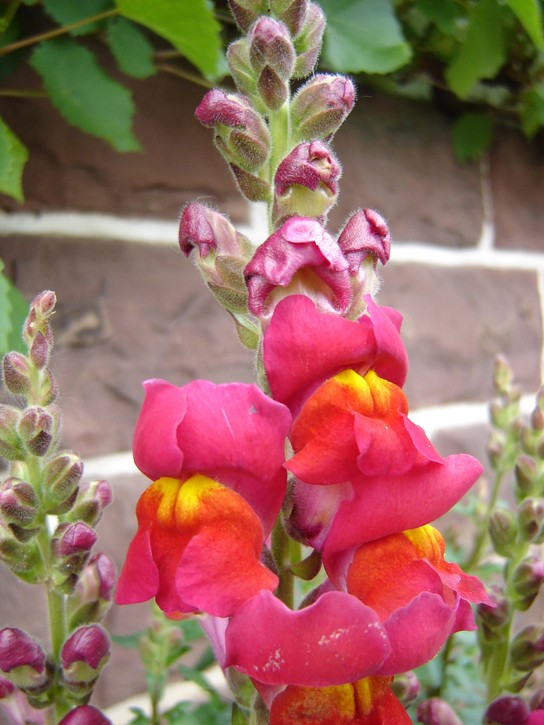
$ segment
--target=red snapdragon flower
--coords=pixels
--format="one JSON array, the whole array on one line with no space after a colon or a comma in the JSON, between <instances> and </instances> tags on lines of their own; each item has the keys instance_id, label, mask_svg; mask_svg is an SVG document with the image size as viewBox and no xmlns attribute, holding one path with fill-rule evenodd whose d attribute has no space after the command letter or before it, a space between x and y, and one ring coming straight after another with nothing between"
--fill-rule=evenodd
<instances>
[{"instance_id":1,"label":"red snapdragon flower","mask_svg":"<svg viewBox=\"0 0 544 725\"><path fill-rule=\"evenodd\" d=\"M271 400L254 385L232 384L215 385L200 379L180 388L159 379L146 382L146 398L135 430L133 446L135 462L142 472L154 481L140 498L137 508L139 529L129 548L116 593L117 603L141 602L154 597L165 613L204 611L227 617L244 601L262 589L274 590L278 577L260 562L263 545L279 512L286 491L286 473L282 466L284 459L284 440L290 424L290 415L285 407Z\"/></svg>"}]
</instances>

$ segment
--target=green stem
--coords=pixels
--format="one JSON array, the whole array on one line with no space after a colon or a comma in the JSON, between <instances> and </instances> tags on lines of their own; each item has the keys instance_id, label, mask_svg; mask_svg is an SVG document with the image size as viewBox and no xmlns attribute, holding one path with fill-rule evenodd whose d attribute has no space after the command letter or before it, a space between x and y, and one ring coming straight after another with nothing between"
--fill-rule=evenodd
<instances>
[{"instance_id":1,"label":"green stem","mask_svg":"<svg viewBox=\"0 0 544 725\"><path fill-rule=\"evenodd\" d=\"M269 118L269 127L271 138L271 151L269 163L269 182L273 184L275 173L280 163L291 152L291 129L290 106L290 99L280 109L271 112ZM268 206L269 230L271 234L273 230L272 217L273 206L270 202Z\"/></svg>"},{"instance_id":2,"label":"green stem","mask_svg":"<svg viewBox=\"0 0 544 725\"><path fill-rule=\"evenodd\" d=\"M276 594L279 599L292 609L294 606L294 577L290 567L291 562L290 553L290 538L285 530L282 519L280 515L276 521L272 533L272 553L279 572L279 583Z\"/></svg>"},{"instance_id":3,"label":"green stem","mask_svg":"<svg viewBox=\"0 0 544 725\"><path fill-rule=\"evenodd\" d=\"M112 9L56 29L32 36L10 44L0 48L0 57L15 51L68 33L83 26L109 18L119 14L119 9Z\"/></svg>"}]
</instances>

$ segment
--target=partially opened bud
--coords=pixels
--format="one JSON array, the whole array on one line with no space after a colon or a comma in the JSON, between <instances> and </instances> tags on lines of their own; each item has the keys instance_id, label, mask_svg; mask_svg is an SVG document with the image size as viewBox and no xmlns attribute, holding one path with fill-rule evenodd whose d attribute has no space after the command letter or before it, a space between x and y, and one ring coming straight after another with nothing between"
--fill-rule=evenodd
<instances>
[{"instance_id":1,"label":"partially opened bud","mask_svg":"<svg viewBox=\"0 0 544 725\"><path fill-rule=\"evenodd\" d=\"M25 409L22 414L18 426L18 432L28 452L35 456L44 456L47 452L53 439L55 424L53 417L48 411L41 407L37 406L33 406Z\"/></svg>"},{"instance_id":2,"label":"partially opened bud","mask_svg":"<svg viewBox=\"0 0 544 725\"><path fill-rule=\"evenodd\" d=\"M297 55L295 66L293 73L293 78L299 79L304 78L312 73L317 63L321 49L326 22L325 16L319 5L313 3L309 3L303 24L300 32L294 40L294 44Z\"/></svg>"},{"instance_id":3,"label":"partially opened bud","mask_svg":"<svg viewBox=\"0 0 544 725\"><path fill-rule=\"evenodd\" d=\"M0 669L14 685L24 691L33 691L38 690L46 686L49 680L49 674L46 654L42 646L32 637L22 630L17 628L5 627L0 630Z\"/></svg>"},{"instance_id":4,"label":"partially opened bud","mask_svg":"<svg viewBox=\"0 0 544 725\"><path fill-rule=\"evenodd\" d=\"M463 725L461 721L449 705L444 701L437 697L433 697L419 704L417 710L417 714L418 722L428 725Z\"/></svg>"},{"instance_id":5,"label":"partially opened bud","mask_svg":"<svg viewBox=\"0 0 544 725\"><path fill-rule=\"evenodd\" d=\"M239 94L232 93L228 94L218 89L212 89L204 97L195 112L196 118L205 126L213 128L215 133L214 141L217 147L227 162L234 163L251 172L258 170L267 161L270 145L270 137L267 125L245 97Z\"/></svg>"},{"instance_id":6,"label":"partially opened bud","mask_svg":"<svg viewBox=\"0 0 544 725\"><path fill-rule=\"evenodd\" d=\"M96 624L80 627L66 640L61 651L62 673L63 679L70 689L76 692L84 692L91 689L100 672L106 664L110 655L110 642L108 636L103 628Z\"/></svg>"},{"instance_id":7,"label":"partially opened bud","mask_svg":"<svg viewBox=\"0 0 544 725\"><path fill-rule=\"evenodd\" d=\"M524 725L529 717L529 708L521 697L509 695L504 695L493 701L488 707L484 716L484 725Z\"/></svg>"},{"instance_id":8,"label":"partially opened bud","mask_svg":"<svg viewBox=\"0 0 544 725\"><path fill-rule=\"evenodd\" d=\"M292 101L291 108L293 127L296 136L301 140L327 139L333 135L338 129L352 109L355 101L355 87L350 79L340 75L319 74L314 76L298 90Z\"/></svg>"},{"instance_id":9,"label":"partially opened bud","mask_svg":"<svg viewBox=\"0 0 544 725\"><path fill-rule=\"evenodd\" d=\"M29 359L20 353L15 351L11 351L6 354L3 359L3 373L5 385L9 392L15 395L26 395L30 393L32 385L31 380L31 365Z\"/></svg>"},{"instance_id":10,"label":"partially opened bud","mask_svg":"<svg viewBox=\"0 0 544 725\"><path fill-rule=\"evenodd\" d=\"M231 12L238 26L242 32L246 33L253 22L255 22L260 15L267 15L269 8L268 0L228 0L228 4Z\"/></svg>"}]
</instances>

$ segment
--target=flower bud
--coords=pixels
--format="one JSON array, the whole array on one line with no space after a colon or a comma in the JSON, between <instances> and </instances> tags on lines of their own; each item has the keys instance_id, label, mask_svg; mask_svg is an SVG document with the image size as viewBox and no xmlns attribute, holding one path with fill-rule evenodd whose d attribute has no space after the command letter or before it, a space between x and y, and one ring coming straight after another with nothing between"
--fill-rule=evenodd
<instances>
[{"instance_id":1,"label":"flower bud","mask_svg":"<svg viewBox=\"0 0 544 725\"><path fill-rule=\"evenodd\" d=\"M39 331L34 339L29 353L29 357L34 367L41 370L48 364L52 345L48 341L43 333Z\"/></svg>"},{"instance_id":2,"label":"flower bud","mask_svg":"<svg viewBox=\"0 0 544 725\"><path fill-rule=\"evenodd\" d=\"M8 405L0 404L0 456L8 460L24 460L25 456L24 448L17 431L18 424L21 413L19 409Z\"/></svg>"},{"instance_id":3,"label":"flower bud","mask_svg":"<svg viewBox=\"0 0 544 725\"><path fill-rule=\"evenodd\" d=\"M390 258L391 241L388 227L383 218L376 212L370 209L364 209L356 212L349 218L338 238L338 243L348 261L351 274L356 274L361 264L370 255L375 268L379 260L384 266Z\"/></svg>"},{"instance_id":4,"label":"flower bud","mask_svg":"<svg viewBox=\"0 0 544 725\"><path fill-rule=\"evenodd\" d=\"M213 128L215 133L214 141L218 149L228 163L234 163L249 172L257 171L267 160L270 148L270 136L267 125L243 95L233 93L228 94L218 89L212 89L204 97L195 112L195 116L204 126Z\"/></svg>"},{"instance_id":5,"label":"flower bud","mask_svg":"<svg viewBox=\"0 0 544 725\"><path fill-rule=\"evenodd\" d=\"M484 725L524 725L529 715L529 709L523 699L516 696L504 695L492 702L488 707L484 716Z\"/></svg>"},{"instance_id":6,"label":"flower bud","mask_svg":"<svg viewBox=\"0 0 544 725\"><path fill-rule=\"evenodd\" d=\"M53 313L56 302L56 296L54 292L46 290L35 297L31 304L29 313L23 327L23 338L30 349L36 336L40 331L44 336L51 345L53 340L52 332L49 323L49 319Z\"/></svg>"},{"instance_id":7,"label":"flower bud","mask_svg":"<svg viewBox=\"0 0 544 725\"><path fill-rule=\"evenodd\" d=\"M544 663L544 631L542 626L533 625L529 625L516 635L511 644L510 651L510 659L514 667L519 670L525 672L534 670Z\"/></svg>"},{"instance_id":8,"label":"flower bud","mask_svg":"<svg viewBox=\"0 0 544 725\"><path fill-rule=\"evenodd\" d=\"M102 619L110 605L116 580L116 572L114 562L105 554L101 553L92 557L81 574L69 603L70 609L70 624L72 628Z\"/></svg>"},{"instance_id":9,"label":"flower bud","mask_svg":"<svg viewBox=\"0 0 544 725\"><path fill-rule=\"evenodd\" d=\"M513 382L514 376L513 371L506 358L502 355L498 355L495 359L493 378L495 388L499 394L507 394L509 391Z\"/></svg>"},{"instance_id":10,"label":"flower bud","mask_svg":"<svg viewBox=\"0 0 544 725\"><path fill-rule=\"evenodd\" d=\"M47 406L54 402L58 395L58 389L57 384L52 372L49 368L45 368L41 371L41 375L39 391L39 401L42 406Z\"/></svg>"},{"instance_id":11,"label":"flower bud","mask_svg":"<svg viewBox=\"0 0 544 725\"><path fill-rule=\"evenodd\" d=\"M525 541L534 541L539 543L543 533L544 517L544 499L540 498L526 498L520 504L518 508L518 520L520 533Z\"/></svg>"},{"instance_id":12,"label":"flower bud","mask_svg":"<svg viewBox=\"0 0 544 725\"><path fill-rule=\"evenodd\" d=\"M91 705L81 705L72 710L62 718L58 725L112 725L111 720L106 717L99 709Z\"/></svg>"},{"instance_id":13,"label":"flower bud","mask_svg":"<svg viewBox=\"0 0 544 725\"><path fill-rule=\"evenodd\" d=\"M230 43L226 54L229 70L237 89L239 93L249 98L254 109L259 113L266 113L266 108L259 95L257 88L257 76L250 62L248 45L246 37Z\"/></svg>"},{"instance_id":14,"label":"flower bud","mask_svg":"<svg viewBox=\"0 0 544 725\"><path fill-rule=\"evenodd\" d=\"M276 226L294 215L322 219L336 202L338 193L338 180L341 174L340 165L331 150L321 141L300 143L279 165L274 178L275 194L274 213L274 222Z\"/></svg>"},{"instance_id":15,"label":"flower bud","mask_svg":"<svg viewBox=\"0 0 544 725\"><path fill-rule=\"evenodd\" d=\"M422 702L418 705L417 712L418 722L428 725L462 725L461 721L447 703L439 698L435 697Z\"/></svg>"},{"instance_id":16,"label":"flower bud","mask_svg":"<svg viewBox=\"0 0 544 725\"><path fill-rule=\"evenodd\" d=\"M234 164L230 164L230 169L233 174L238 189L243 196L250 201L257 202L268 202L271 197L271 185L266 181L255 175L248 172Z\"/></svg>"},{"instance_id":17,"label":"flower bud","mask_svg":"<svg viewBox=\"0 0 544 725\"><path fill-rule=\"evenodd\" d=\"M236 23L242 32L246 34L253 22L255 22L260 15L267 15L269 8L268 0L228 0L228 5Z\"/></svg>"},{"instance_id":18,"label":"flower bud","mask_svg":"<svg viewBox=\"0 0 544 725\"><path fill-rule=\"evenodd\" d=\"M518 457L516 461L514 470L516 487L516 499L520 500L531 494L535 488L538 480L538 469L535 460L529 455L523 454Z\"/></svg>"},{"instance_id":19,"label":"flower bud","mask_svg":"<svg viewBox=\"0 0 544 725\"><path fill-rule=\"evenodd\" d=\"M323 36L326 25L326 19L324 14L319 5L312 2L308 5L306 14L301 31L294 40L294 44L297 57L292 77L296 79L300 79L304 78L312 73L317 63L322 45Z\"/></svg>"},{"instance_id":20,"label":"flower bud","mask_svg":"<svg viewBox=\"0 0 544 725\"><path fill-rule=\"evenodd\" d=\"M497 508L492 513L489 520L489 533L495 551L502 556L509 556L516 539L518 530L514 515L508 509Z\"/></svg>"},{"instance_id":21,"label":"flower bud","mask_svg":"<svg viewBox=\"0 0 544 725\"><path fill-rule=\"evenodd\" d=\"M289 87L288 83L294 68L296 56L288 29L283 23L266 16L261 16L251 28L248 37L248 47L250 63L257 77L257 89L262 100L268 109L277 110L287 101L289 94Z\"/></svg>"},{"instance_id":22,"label":"flower bud","mask_svg":"<svg viewBox=\"0 0 544 725\"><path fill-rule=\"evenodd\" d=\"M529 456L534 456L537 452L538 445L537 438L531 426L530 426L520 421L516 428L517 433L518 433L522 451Z\"/></svg>"},{"instance_id":23,"label":"flower bud","mask_svg":"<svg viewBox=\"0 0 544 725\"><path fill-rule=\"evenodd\" d=\"M0 677L0 700L10 697L15 691L15 686L8 680L6 678Z\"/></svg>"},{"instance_id":24,"label":"flower bud","mask_svg":"<svg viewBox=\"0 0 544 725\"><path fill-rule=\"evenodd\" d=\"M47 452L53 439L54 427L54 422L53 418L49 412L38 406L33 406L24 410L20 418L18 425L18 430L20 437L29 453L35 456L44 456Z\"/></svg>"},{"instance_id":25,"label":"flower bud","mask_svg":"<svg viewBox=\"0 0 544 725\"><path fill-rule=\"evenodd\" d=\"M355 100L355 87L350 79L340 75L318 74L309 79L298 91L292 101L291 109L293 128L296 135L301 140L327 139L335 133L343 122L353 107Z\"/></svg>"},{"instance_id":26,"label":"flower bud","mask_svg":"<svg viewBox=\"0 0 544 725\"><path fill-rule=\"evenodd\" d=\"M43 568L41 556L35 541L20 541L21 537L14 538L14 532L0 526L0 561L10 568L14 574L25 581L32 583L43 581Z\"/></svg>"},{"instance_id":27,"label":"flower bud","mask_svg":"<svg viewBox=\"0 0 544 725\"><path fill-rule=\"evenodd\" d=\"M479 603L476 608L478 623L482 628L487 640L497 639L497 633L500 639L501 630L510 623L511 613L511 605L509 599L505 596L503 591L497 588L493 588L488 591L490 599L490 603Z\"/></svg>"},{"instance_id":28,"label":"flower bud","mask_svg":"<svg viewBox=\"0 0 544 725\"><path fill-rule=\"evenodd\" d=\"M522 611L527 610L537 595L544 580L544 562L536 555L531 554L524 559L515 569L512 576L512 584L515 591L520 596L520 600L514 602L515 608Z\"/></svg>"},{"instance_id":29,"label":"flower bud","mask_svg":"<svg viewBox=\"0 0 544 725\"><path fill-rule=\"evenodd\" d=\"M47 686L50 676L46 654L42 646L33 638L21 629L5 627L0 630L0 670L7 676L12 684L24 691L37 691Z\"/></svg>"},{"instance_id":30,"label":"flower bud","mask_svg":"<svg viewBox=\"0 0 544 725\"><path fill-rule=\"evenodd\" d=\"M21 353L15 351L11 351L6 354L3 359L3 373L5 385L9 392L15 395L27 395L30 393L32 386L31 378L32 374L31 365L29 359Z\"/></svg>"},{"instance_id":31,"label":"flower bud","mask_svg":"<svg viewBox=\"0 0 544 725\"><path fill-rule=\"evenodd\" d=\"M53 514L58 512L57 509L74 495L83 472L83 463L77 454L69 452L65 452L56 456L48 462L44 468L43 475L44 501L47 513Z\"/></svg>"},{"instance_id":32,"label":"flower bud","mask_svg":"<svg viewBox=\"0 0 544 725\"><path fill-rule=\"evenodd\" d=\"M113 496L110 484L105 480L97 480L95 481L82 483L79 489L76 493L77 495L70 510L68 518L74 521L79 520L93 527L100 521L104 509L112 502Z\"/></svg>"},{"instance_id":33,"label":"flower bud","mask_svg":"<svg viewBox=\"0 0 544 725\"><path fill-rule=\"evenodd\" d=\"M405 707L411 704L418 696L420 689L420 685L417 676L413 670L402 674L396 675L392 685L392 690L395 695Z\"/></svg>"},{"instance_id":34,"label":"flower bud","mask_svg":"<svg viewBox=\"0 0 544 725\"><path fill-rule=\"evenodd\" d=\"M62 648L61 653L62 673L64 681L73 692L86 692L91 689L100 672L108 661L110 654L110 642L108 636L103 628L95 624L80 627L67 639Z\"/></svg>"},{"instance_id":35,"label":"flower bud","mask_svg":"<svg viewBox=\"0 0 544 725\"><path fill-rule=\"evenodd\" d=\"M0 483L0 512L4 521L9 524L14 523L20 526L26 527L32 525L38 512L39 501L34 490L30 484L17 478L11 477Z\"/></svg>"},{"instance_id":36,"label":"flower bud","mask_svg":"<svg viewBox=\"0 0 544 725\"><path fill-rule=\"evenodd\" d=\"M95 531L90 527L82 522L74 523L60 523L54 533L51 543L54 554L59 557L68 557L78 553L86 553L90 551L96 542L97 537Z\"/></svg>"}]
</instances>

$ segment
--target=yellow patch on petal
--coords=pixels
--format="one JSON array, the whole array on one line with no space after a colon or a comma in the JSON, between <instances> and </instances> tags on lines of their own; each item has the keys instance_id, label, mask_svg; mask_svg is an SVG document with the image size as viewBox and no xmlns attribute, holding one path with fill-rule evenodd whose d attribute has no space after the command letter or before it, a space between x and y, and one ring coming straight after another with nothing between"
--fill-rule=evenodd
<instances>
[{"instance_id":1,"label":"yellow patch on petal","mask_svg":"<svg viewBox=\"0 0 544 725\"><path fill-rule=\"evenodd\" d=\"M438 565L444 561L445 543L443 538L439 531L429 524L418 528L403 531L403 534L415 547L420 558L425 558L435 565Z\"/></svg>"}]
</instances>

